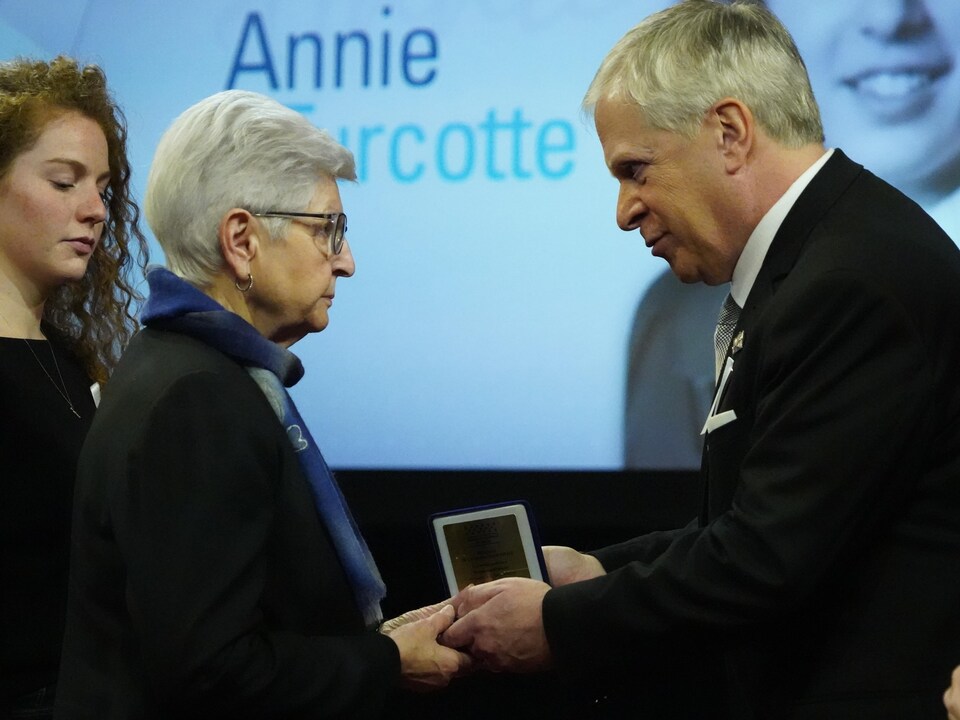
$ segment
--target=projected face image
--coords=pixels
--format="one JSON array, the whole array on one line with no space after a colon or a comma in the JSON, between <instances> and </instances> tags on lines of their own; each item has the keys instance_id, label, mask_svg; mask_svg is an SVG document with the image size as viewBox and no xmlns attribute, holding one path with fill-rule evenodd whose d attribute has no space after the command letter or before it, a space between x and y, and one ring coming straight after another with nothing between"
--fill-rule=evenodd
<instances>
[{"instance_id":1,"label":"projected face image","mask_svg":"<svg viewBox=\"0 0 960 720\"><path fill-rule=\"evenodd\" d=\"M836 146L925 205L937 201L960 185L960 0L834 0L830 2L797 2L793 0L767 0L767 5L790 30L807 65L813 88L822 112L827 143Z\"/></svg>"}]
</instances>

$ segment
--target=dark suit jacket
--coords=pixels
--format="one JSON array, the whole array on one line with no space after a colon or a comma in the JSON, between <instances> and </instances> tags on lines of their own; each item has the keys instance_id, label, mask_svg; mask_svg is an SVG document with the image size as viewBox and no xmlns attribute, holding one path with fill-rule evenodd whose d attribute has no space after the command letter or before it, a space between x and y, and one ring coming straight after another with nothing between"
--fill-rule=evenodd
<instances>
[{"instance_id":1,"label":"dark suit jacket","mask_svg":"<svg viewBox=\"0 0 960 720\"><path fill-rule=\"evenodd\" d=\"M926 718L943 716L940 697L952 666L960 661L960 251L913 202L837 152L802 194L777 233L739 320L742 342L717 412L735 411L736 419L708 434L704 453L705 503L699 523L685 530L642 537L597 553L608 575L548 592L543 609L548 641L561 669L577 667L602 678L627 669L636 684L644 678L639 669L678 647L697 657L716 652L712 672L725 689L711 716L797 718ZM681 676L681 687L694 687L697 678Z\"/></svg>"},{"instance_id":2,"label":"dark suit jacket","mask_svg":"<svg viewBox=\"0 0 960 720\"><path fill-rule=\"evenodd\" d=\"M396 645L387 637L365 629L337 555L315 509L311 492L285 433L261 391L240 365L200 342L175 333L146 330L135 336L110 382L82 452L76 491L67 625L57 703L58 718L358 718L376 716L400 672Z\"/></svg>"}]
</instances>

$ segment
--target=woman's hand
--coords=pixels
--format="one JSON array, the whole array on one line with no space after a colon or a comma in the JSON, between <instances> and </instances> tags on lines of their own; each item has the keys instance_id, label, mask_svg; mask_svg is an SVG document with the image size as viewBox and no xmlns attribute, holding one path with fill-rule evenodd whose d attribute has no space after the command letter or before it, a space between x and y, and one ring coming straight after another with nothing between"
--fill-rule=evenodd
<instances>
[{"instance_id":1,"label":"woman's hand","mask_svg":"<svg viewBox=\"0 0 960 720\"><path fill-rule=\"evenodd\" d=\"M400 652L401 668L401 682L407 688L416 692L426 692L447 686L453 678L466 673L472 668L473 660L464 653L438 644L437 637L451 625L455 618L455 610L447 601L408 612L383 624L380 630L396 643Z\"/></svg>"},{"instance_id":2,"label":"woman's hand","mask_svg":"<svg viewBox=\"0 0 960 720\"><path fill-rule=\"evenodd\" d=\"M412 610L385 622L380 626L380 632L389 635L398 628L408 623L427 618L451 604L449 600Z\"/></svg>"}]
</instances>

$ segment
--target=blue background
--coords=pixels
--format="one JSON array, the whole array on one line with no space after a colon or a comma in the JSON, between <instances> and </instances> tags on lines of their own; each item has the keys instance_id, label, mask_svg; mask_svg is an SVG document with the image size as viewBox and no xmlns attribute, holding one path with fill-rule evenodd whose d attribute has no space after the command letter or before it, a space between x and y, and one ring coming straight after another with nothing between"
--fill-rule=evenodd
<instances>
[{"instance_id":1,"label":"blue background","mask_svg":"<svg viewBox=\"0 0 960 720\"><path fill-rule=\"evenodd\" d=\"M580 113L580 99L604 55L626 30L666 2L597 0L407 0L392 3L345 0L254 3L231 0L170 0L154 3L118 0L0 0L0 57L69 55L101 65L128 120L135 193L141 196L153 150L164 129L187 105L229 86L264 92L298 109L358 152L361 127L372 137L359 162L360 182L341 188L358 272L339 283L330 328L295 345L308 371L293 395L332 466L358 468L615 469L621 467L623 391L627 338L636 302L665 265L648 254L639 235L621 233L614 223L617 186L607 172L593 127ZM335 80L335 35L358 31L370 38L370 81L364 86L356 45L347 50L339 88ZM310 46L299 44L293 87L288 87L288 37L312 32L323 41L321 87L315 87ZM237 54L245 66L265 63L260 37L240 43L255 12L279 83L274 89L265 70L234 73ZM403 40L413 31L412 52L424 52L434 37L437 57L409 63L412 84L402 76ZM537 134L547 125L545 141L560 149L537 155ZM492 153L484 123L501 122ZM387 83L382 78L384 36L389 36ZM712 338L703 338L704 352L711 352ZM163 262L154 243L151 261Z\"/></svg>"}]
</instances>

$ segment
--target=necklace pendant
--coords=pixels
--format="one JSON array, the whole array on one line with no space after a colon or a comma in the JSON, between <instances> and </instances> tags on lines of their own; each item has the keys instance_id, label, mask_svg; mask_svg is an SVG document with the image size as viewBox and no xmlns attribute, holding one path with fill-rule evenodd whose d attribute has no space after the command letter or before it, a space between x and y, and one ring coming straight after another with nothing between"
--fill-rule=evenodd
<instances>
[{"instance_id":1,"label":"necklace pendant","mask_svg":"<svg viewBox=\"0 0 960 720\"><path fill-rule=\"evenodd\" d=\"M67 404L70 410L78 419L82 419L80 415L73 405L67 387L60 370L52 344L48 340L46 341L60 382L59 386L47 369L40 360L30 343L25 337L23 341L41 369L51 383Z\"/></svg>"}]
</instances>

